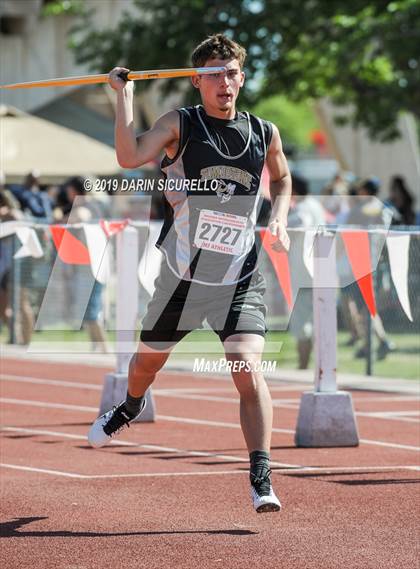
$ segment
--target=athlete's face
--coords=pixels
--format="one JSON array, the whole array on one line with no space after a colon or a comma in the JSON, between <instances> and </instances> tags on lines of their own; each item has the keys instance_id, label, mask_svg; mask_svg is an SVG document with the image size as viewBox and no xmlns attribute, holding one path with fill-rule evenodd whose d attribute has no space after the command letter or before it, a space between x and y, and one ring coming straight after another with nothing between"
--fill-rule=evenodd
<instances>
[{"instance_id":1,"label":"athlete's face","mask_svg":"<svg viewBox=\"0 0 420 569\"><path fill-rule=\"evenodd\" d=\"M218 111L222 113L227 113L235 110L235 103L240 90L244 83L245 76L240 67L238 60L234 59L227 60L219 59L211 59L206 62L205 67L226 67L226 72L218 74L214 74L197 76L192 78L193 85L200 90L202 101L205 108L211 111Z\"/></svg>"}]
</instances>

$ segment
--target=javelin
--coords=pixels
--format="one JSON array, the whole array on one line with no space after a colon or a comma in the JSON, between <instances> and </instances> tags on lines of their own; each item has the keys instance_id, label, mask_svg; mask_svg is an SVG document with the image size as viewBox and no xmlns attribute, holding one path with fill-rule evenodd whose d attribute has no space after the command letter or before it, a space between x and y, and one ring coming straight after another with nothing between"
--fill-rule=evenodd
<instances>
[{"instance_id":1,"label":"javelin","mask_svg":"<svg viewBox=\"0 0 420 569\"><path fill-rule=\"evenodd\" d=\"M132 71L120 73L121 78L125 80L146 80L164 78L189 77L199 75L222 73L227 69L224 67L202 67L198 68L191 68L141 71ZM106 73L107 74L89 75L75 77L59 78L28 82L5 85L0 85L0 89L36 88L45 87L53 87L90 84L107 83L110 74Z\"/></svg>"}]
</instances>

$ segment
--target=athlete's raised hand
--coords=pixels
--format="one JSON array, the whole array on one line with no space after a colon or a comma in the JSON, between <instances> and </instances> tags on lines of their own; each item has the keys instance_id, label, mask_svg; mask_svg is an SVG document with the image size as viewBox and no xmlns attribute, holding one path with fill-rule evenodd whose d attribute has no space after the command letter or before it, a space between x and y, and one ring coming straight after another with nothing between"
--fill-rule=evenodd
<instances>
[{"instance_id":1,"label":"athlete's raised hand","mask_svg":"<svg viewBox=\"0 0 420 569\"><path fill-rule=\"evenodd\" d=\"M130 70L126 68L120 67L116 67L110 71L108 78L108 81L110 85L114 90L118 91L122 91L124 88L133 89L133 81L128 81L121 77L121 74L130 72Z\"/></svg>"}]
</instances>

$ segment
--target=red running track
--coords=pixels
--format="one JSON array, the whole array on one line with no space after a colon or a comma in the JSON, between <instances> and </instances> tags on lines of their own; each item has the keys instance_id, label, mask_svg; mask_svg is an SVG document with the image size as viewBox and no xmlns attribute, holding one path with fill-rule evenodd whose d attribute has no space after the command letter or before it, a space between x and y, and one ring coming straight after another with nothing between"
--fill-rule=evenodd
<instances>
[{"instance_id":1,"label":"red running track","mask_svg":"<svg viewBox=\"0 0 420 569\"><path fill-rule=\"evenodd\" d=\"M414 396L376 392L353 392L353 397L362 443L358 448L296 449L293 440L300 395L305 386L282 382L269 383L275 406L272 458L274 484L284 507L280 513L257 515L252 508L248 489L247 456L239 427L237 395L231 382L223 378L162 372L153 386L158 410L157 423L132 425L114 444L96 451L87 446L86 432L97 411L105 369L76 365L4 360L1 369L1 443L2 523L1 556L3 569L42 569L195 568L263 568L324 569L411 569L418 565L419 487L419 399Z\"/></svg>"}]
</instances>

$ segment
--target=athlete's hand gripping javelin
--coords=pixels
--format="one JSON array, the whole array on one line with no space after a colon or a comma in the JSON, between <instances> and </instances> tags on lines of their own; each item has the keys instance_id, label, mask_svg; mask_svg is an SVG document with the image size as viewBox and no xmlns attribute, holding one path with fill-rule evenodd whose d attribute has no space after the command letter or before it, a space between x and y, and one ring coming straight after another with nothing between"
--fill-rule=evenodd
<instances>
[{"instance_id":1,"label":"athlete's hand gripping javelin","mask_svg":"<svg viewBox=\"0 0 420 569\"><path fill-rule=\"evenodd\" d=\"M108 78L108 82L111 87L116 91L120 91L126 88L126 89L131 91L133 90L134 82L125 80L122 75L126 74L130 71L126 68L122 67L114 67L110 72Z\"/></svg>"}]
</instances>

